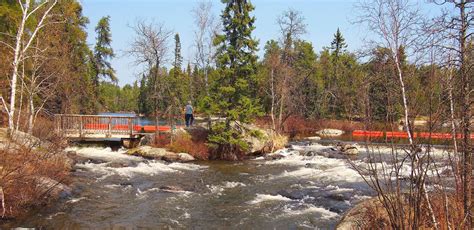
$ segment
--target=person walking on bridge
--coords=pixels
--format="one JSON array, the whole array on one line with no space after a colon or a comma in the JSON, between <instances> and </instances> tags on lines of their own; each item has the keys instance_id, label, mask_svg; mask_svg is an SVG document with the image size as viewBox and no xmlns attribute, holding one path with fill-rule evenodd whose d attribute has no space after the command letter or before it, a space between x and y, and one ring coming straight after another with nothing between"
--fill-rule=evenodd
<instances>
[{"instance_id":1,"label":"person walking on bridge","mask_svg":"<svg viewBox=\"0 0 474 230\"><path fill-rule=\"evenodd\" d=\"M191 104L191 101L188 101L188 103L185 107L185 119L186 127L188 127L192 126L194 119L194 118L193 114L194 110Z\"/></svg>"}]
</instances>

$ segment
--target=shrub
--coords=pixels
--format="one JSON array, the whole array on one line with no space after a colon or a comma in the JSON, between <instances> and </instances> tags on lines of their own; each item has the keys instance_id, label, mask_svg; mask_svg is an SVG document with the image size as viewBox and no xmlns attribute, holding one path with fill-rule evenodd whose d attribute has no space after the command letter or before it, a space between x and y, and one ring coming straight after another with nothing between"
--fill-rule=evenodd
<instances>
[{"instance_id":1,"label":"shrub","mask_svg":"<svg viewBox=\"0 0 474 230\"><path fill-rule=\"evenodd\" d=\"M186 132L180 132L173 136L173 141L168 144L167 147L169 150L178 153L183 152L187 153L191 155L195 158L199 160L205 160L209 159L208 147L205 141L207 138L203 138L204 132L196 132L196 135L193 135Z\"/></svg>"},{"instance_id":2,"label":"shrub","mask_svg":"<svg viewBox=\"0 0 474 230\"><path fill-rule=\"evenodd\" d=\"M37 180L49 180L67 184L69 181L69 177L70 166L67 157L62 153L60 149L53 149L54 145L47 149L41 150L34 150L29 146L21 146L17 144L10 144L0 150L0 186L3 190L5 209L0 206L0 218L4 210L6 218L13 218L23 214L30 208L37 206L46 204L49 200L57 198L57 194L52 193L57 183L49 184L40 184Z\"/></svg>"}]
</instances>

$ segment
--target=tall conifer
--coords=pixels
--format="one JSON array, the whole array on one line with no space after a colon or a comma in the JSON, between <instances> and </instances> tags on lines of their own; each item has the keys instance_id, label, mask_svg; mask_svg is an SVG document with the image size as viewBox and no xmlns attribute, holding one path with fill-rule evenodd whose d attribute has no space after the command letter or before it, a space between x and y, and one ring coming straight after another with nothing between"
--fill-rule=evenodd
<instances>
[{"instance_id":1,"label":"tall conifer","mask_svg":"<svg viewBox=\"0 0 474 230\"><path fill-rule=\"evenodd\" d=\"M247 150L248 146L242 139L242 135L244 130L242 124L251 122L254 117L260 112L260 107L256 97L256 84L257 52L258 41L252 38L252 32L255 28L255 17L250 15L250 12L254 10L254 6L247 0L222 0L226 6L221 15L223 26L223 34L216 37L215 42L218 47L217 60L217 68L219 73L212 90L214 92L212 106L217 114L225 117L225 122L218 123L213 126L209 141L216 146L219 152L230 155L220 157L227 158L235 158L235 153Z\"/></svg>"}]
</instances>

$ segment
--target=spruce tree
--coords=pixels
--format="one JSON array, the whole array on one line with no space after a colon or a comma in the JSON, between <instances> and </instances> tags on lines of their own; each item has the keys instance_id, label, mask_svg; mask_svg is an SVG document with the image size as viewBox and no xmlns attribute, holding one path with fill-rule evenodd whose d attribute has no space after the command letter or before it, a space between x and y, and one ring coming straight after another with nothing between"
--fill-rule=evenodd
<instances>
[{"instance_id":1,"label":"spruce tree","mask_svg":"<svg viewBox=\"0 0 474 230\"><path fill-rule=\"evenodd\" d=\"M94 50L94 62L95 76L94 83L97 89L98 89L100 78L103 77L110 79L113 83L117 81L115 74L115 71L112 67L109 61L111 59L115 56L114 52L111 46L112 38L111 40L110 21L110 16L106 16L101 18L98 23L95 29L97 34L96 43Z\"/></svg>"},{"instance_id":2,"label":"spruce tree","mask_svg":"<svg viewBox=\"0 0 474 230\"><path fill-rule=\"evenodd\" d=\"M333 54L336 58L337 59L342 52L345 52L347 45L343 36L339 29L339 27L336 32L336 34L334 34L334 38L332 42L331 43L331 49L333 53Z\"/></svg>"},{"instance_id":3,"label":"spruce tree","mask_svg":"<svg viewBox=\"0 0 474 230\"><path fill-rule=\"evenodd\" d=\"M183 59L181 55L181 46L180 37L178 33L176 33L175 36L175 48L174 52L175 56L173 65L175 72L177 71L181 71L181 68Z\"/></svg>"},{"instance_id":4,"label":"spruce tree","mask_svg":"<svg viewBox=\"0 0 474 230\"><path fill-rule=\"evenodd\" d=\"M237 154L247 150L248 146L246 142L242 140L242 136L245 129L242 124L251 122L252 120L261 110L258 102L256 98L256 80L257 56L256 54L258 42L252 36L252 32L255 28L255 17L250 15L250 11L254 10L254 6L247 0L222 0L226 6L221 15L223 26L223 34L216 37L215 42L218 48L216 65L219 73L213 85L213 99L211 107L215 110L215 113L225 117L225 122L221 122L213 125L211 134L209 140L220 154L229 154L219 156L222 158L236 158Z\"/></svg>"}]
</instances>

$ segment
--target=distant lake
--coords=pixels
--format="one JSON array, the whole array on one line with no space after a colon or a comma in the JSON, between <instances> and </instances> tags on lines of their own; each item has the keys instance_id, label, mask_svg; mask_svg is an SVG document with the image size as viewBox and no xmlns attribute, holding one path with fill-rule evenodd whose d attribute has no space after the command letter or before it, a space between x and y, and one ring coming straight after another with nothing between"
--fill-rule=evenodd
<instances>
[{"instance_id":1,"label":"distant lake","mask_svg":"<svg viewBox=\"0 0 474 230\"><path fill-rule=\"evenodd\" d=\"M148 126L152 126L156 125L155 119L153 118L136 116L138 115L134 113L118 113L108 112L104 112L102 113L98 113L98 115L107 116L113 116L128 117L132 117L136 119L137 120L137 124L143 126L147 125ZM181 119L175 120L177 126L178 125L184 125L184 123L183 119ZM159 125L169 125L168 122L168 120L160 120L159 123Z\"/></svg>"}]
</instances>

